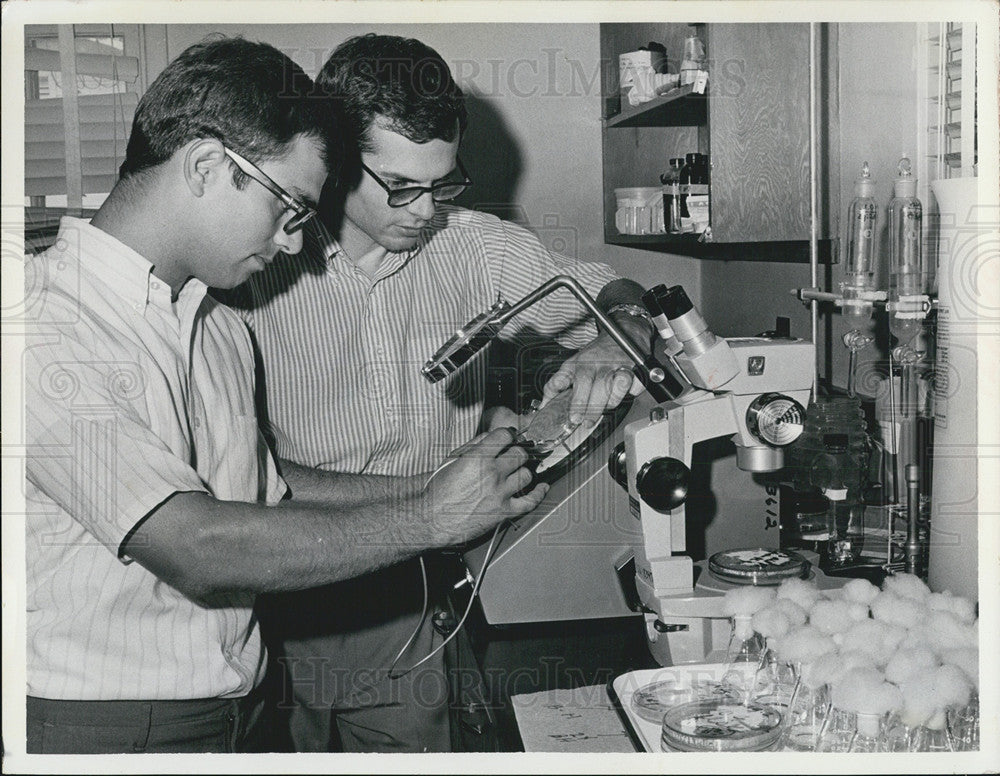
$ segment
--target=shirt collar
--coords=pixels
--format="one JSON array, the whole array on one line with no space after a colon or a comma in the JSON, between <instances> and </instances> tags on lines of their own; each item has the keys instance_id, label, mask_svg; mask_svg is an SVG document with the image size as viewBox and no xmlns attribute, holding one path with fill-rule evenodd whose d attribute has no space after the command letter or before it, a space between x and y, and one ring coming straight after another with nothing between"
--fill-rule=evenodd
<instances>
[{"instance_id":1,"label":"shirt collar","mask_svg":"<svg viewBox=\"0 0 1000 776\"><path fill-rule=\"evenodd\" d=\"M103 284L120 296L138 310L152 303L166 311L171 311L171 287L153 274L153 265L143 256L111 235L82 219L66 216L61 219L59 232L54 249L75 253L86 267ZM188 307L194 296L200 301L207 291L207 285L195 278L190 278L181 289L178 299L184 299L183 307Z\"/></svg>"},{"instance_id":2,"label":"shirt collar","mask_svg":"<svg viewBox=\"0 0 1000 776\"><path fill-rule=\"evenodd\" d=\"M354 267L354 263L326 227L320 224L319 219L314 219L313 223L318 224L312 233L315 239L316 253L327 268L336 269L339 262L342 270ZM397 252L387 251L381 262L375 281L383 278L397 271L422 250L430 235L429 229L425 229L420 235L414 247L405 251Z\"/></svg>"}]
</instances>

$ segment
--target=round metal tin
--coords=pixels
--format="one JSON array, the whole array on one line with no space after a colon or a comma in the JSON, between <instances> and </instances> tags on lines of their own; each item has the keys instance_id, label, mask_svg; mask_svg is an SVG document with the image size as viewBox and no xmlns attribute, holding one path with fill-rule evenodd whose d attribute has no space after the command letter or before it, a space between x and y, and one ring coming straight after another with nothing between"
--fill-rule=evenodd
<instances>
[{"instance_id":1,"label":"round metal tin","mask_svg":"<svg viewBox=\"0 0 1000 776\"><path fill-rule=\"evenodd\" d=\"M709 558L708 566L711 573L724 581L739 584L764 585L777 585L784 579L807 576L811 565L805 557L791 550L767 548L743 548L723 551L716 553Z\"/></svg>"}]
</instances>

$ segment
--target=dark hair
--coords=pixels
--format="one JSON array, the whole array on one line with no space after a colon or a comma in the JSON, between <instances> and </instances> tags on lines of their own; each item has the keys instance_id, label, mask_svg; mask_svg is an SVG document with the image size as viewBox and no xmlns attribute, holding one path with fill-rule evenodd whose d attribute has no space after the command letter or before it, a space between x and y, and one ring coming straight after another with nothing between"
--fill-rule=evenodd
<instances>
[{"instance_id":1,"label":"dark hair","mask_svg":"<svg viewBox=\"0 0 1000 776\"><path fill-rule=\"evenodd\" d=\"M316 78L316 91L332 99L348 144L357 152L371 150L368 132L374 121L418 144L437 138L450 143L464 132L467 122L464 94L453 79L447 64L435 50L415 39L369 33L348 39L335 50Z\"/></svg>"},{"instance_id":2,"label":"dark hair","mask_svg":"<svg viewBox=\"0 0 1000 776\"><path fill-rule=\"evenodd\" d=\"M142 97L136 111L124 161L119 170L122 180L162 163L187 143L197 138L216 138L238 153L255 162L281 157L299 134L318 139L330 174L337 174L342 155L330 104L314 95L312 81L300 67L274 47L237 38L216 38L195 44L185 50L162 71ZM233 164L235 182L244 186L247 179Z\"/></svg>"}]
</instances>

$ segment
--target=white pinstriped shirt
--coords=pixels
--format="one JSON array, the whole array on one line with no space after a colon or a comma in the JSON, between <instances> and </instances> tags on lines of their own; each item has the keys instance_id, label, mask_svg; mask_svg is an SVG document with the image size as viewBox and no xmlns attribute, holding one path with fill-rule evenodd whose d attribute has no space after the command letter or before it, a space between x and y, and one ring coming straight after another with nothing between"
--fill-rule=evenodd
<instances>
[{"instance_id":1,"label":"white pinstriped shirt","mask_svg":"<svg viewBox=\"0 0 1000 776\"><path fill-rule=\"evenodd\" d=\"M532 232L490 215L442 204L412 250L386 255L373 279L358 269L333 241L328 244L310 227L302 253L282 257L249 280L232 300L253 330L263 360L269 420L278 456L310 467L352 473L411 475L433 469L453 449L473 438L481 416L485 387L485 350L455 374L436 384L427 383L419 368L458 329L495 302L499 294L513 303L556 274L572 274L596 297L603 286L618 276L606 265L579 261L549 252ZM514 319L502 330L506 337L531 328L570 347L581 347L596 335L596 328L584 319L586 312L569 292L561 288Z\"/></svg>"},{"instance_id":2,"label":"white pinstriped shirt","mask_svg":"<svg viewBox=\"0 0 1000 776\"><path fill-rule=\"evenodd\" d=\"M243 696L261 680L264 654L250 594L234 594L207 604L192 601L120 553L122 542L134 532L129 544L142 541L142 519L172 494L187 491L206 492L221 500L276 503L286 490L258 429L253 401L253 356L248 334L239 317L207 295L204 284L190 279L173 305L169 286L156 278L148 261L108 234L78 219L64 218L54 247L28 260L30 316L25 358L25 397L27 437L27 647L28 695L61 700L161 700Z\"/></svg>"}]
</instances>

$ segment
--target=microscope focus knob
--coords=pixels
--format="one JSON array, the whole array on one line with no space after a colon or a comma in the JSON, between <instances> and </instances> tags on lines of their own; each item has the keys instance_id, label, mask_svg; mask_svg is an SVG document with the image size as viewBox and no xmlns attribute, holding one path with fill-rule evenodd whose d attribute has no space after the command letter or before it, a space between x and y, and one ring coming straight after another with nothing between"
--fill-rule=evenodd
<instances>
[{"instance_id":1,"label":"microscope focus knob","mask_svg":"<svg viewBox=\"0 0 1000 776\"><path fill-rule=\"evenodd\" d=\"M626 490L628 489L626 462L626 456L625 443L621 442L613 449L609 455L608 462L608 469L611 476L620 486Z\"/></svg>"},{"instance_id":2,"label":"microscope focus knob","mask_svg":"<svg viewBox=\"0 0 1000 776\"><path fill-rule=\"evenodd\" d=\"M683 504L688 494L691 471L682 461L668 457L650 459L641 468L636 477L636 489L643 501L657 511L667 512Z\"/></svg>"}]
</instances>

